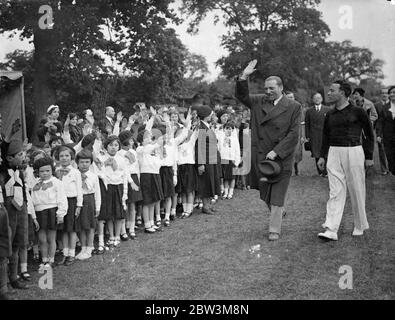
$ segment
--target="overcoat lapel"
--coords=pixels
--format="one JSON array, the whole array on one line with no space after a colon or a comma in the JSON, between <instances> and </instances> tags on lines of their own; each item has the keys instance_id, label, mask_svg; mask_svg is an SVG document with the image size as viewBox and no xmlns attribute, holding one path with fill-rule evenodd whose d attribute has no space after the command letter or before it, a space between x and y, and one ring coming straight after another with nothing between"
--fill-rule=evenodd
<instances>
[{"instance_id":1,"label":"overcoat lapel","mask_svg":"<svg viewBox=\"0 0 395 320\"><path fill-rule=\"evenodd\" d=\"M272 119L277 117L284 112L287 111L287 106L285 102L284 95L279 102L274 106L268 103L265 103L262 108L264 115L262 119L261 120L260 124L262 124Z\"/></svg>"}]
</instances>

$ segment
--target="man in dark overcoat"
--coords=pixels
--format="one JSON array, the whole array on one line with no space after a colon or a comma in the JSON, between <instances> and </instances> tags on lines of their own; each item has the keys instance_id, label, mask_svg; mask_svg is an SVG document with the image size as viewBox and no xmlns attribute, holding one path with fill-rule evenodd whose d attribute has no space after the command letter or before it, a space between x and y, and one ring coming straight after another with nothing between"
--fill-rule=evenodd
<instances>
[{"instance_id":1,"label":"man in dark overcoat","mask_svg":"<svg viewBox=\"0 0 395 320\"><path fill-rule=\"evenodd\" d=\"M297 102L289 99L283 95L283 87L282 80L276 76L271 76L265 80L265 94L250 95L248 87L248 78L255 70L256 60L253 60L246 68L238 79L236 85L236 97L251 110L251 133L252 137L251 148L251 188L260 190L260 197L268 205L270 212L269 235L269 240L278 240L281 232L281 227L284 210L284 203L291 176L295 149L298 142L299 130L301 119L301 105ZM281 164L282 168L280 175L276 178L274 182L263 181L262 175L258 169L258 163L266 159L275 160Z\"/></svg>"},{"instance_id":2,"label":"man in dark overcoat","mask_svg":"<svg viewBox=\"0 0 395 320\"><path fill-rule=\"evenodd\" d=\"M331 108L322 104L323 99L320 93L316 92L312 97L314 105L306 111L305 120L305 132L306 140L310 142L311 150L311 154L313 158L315 158L317 170L320 176L327 176L326 168L323 170L320 169L317 164L320 157L321 148L322 144L322 136L325 117L327 112L331 110Z\"/></svg>"}]
</instances>

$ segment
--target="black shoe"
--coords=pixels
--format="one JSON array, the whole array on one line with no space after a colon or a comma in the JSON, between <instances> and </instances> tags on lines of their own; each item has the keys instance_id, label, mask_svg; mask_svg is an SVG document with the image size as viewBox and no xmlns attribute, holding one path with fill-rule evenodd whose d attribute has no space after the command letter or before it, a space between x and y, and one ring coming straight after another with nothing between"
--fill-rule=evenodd
<instances>
[{"instance_id":1,"label":"black shoe","mask_svg":"<svg viewBox=\"0 0 395 320\"><path fill-rule=\"evenodd\" d=\"M73 257L68 256L66 259L66 260L64 264L65 266L69 266L75 263L75 258Z\"/></svg>"},{"instance_id":2,"label":"black shoe","mask_svg":"<svg viewBox=\"0 0 395 320\"><path fill-rule=\"evenodd\" d=\"M129 239L128 235L126 233L120 236L122 242L123 241L128 241Z\"/></svg>"},{"instance_id":3,"label":"black shoe","mask_svg":"<svg viewBox=\"0 0 395 320\"><path fill-rule=\"evenodd\" d=\"M22 280L27 281L31 281L31 277L29 273L27 272L22 272L20 276Z\"/></svg>"},{"instance_id":4,"label":"black shoe","mask_svg":"<svg viewBox=\"0 0 395 320\"><path fill-rule=\"evenodd\" d=\"M175 215L176 217L175 213L173 216L172 213L170 216L170 220L173 221L175 220Z\"/></svg>"},{"instance_id":5,"label":"black shoe","mask_svg":"<svg viewBox=\"0 0 395 320\"><path fill-rule=\"evenodd\" d=\"M66 258L63 254L61 257L61 260L60 258L57 262L56 260L56 265L64 265L66 261L67 257Z\"/></svg>"},{"instance_id":6,"label":"black shoe","mask_svg":"<svg viewBox=\"0 0 395 320\"><path fill-rule=\"evenodd\" d=\"M24 290L28 289L28 286L27 285L23 283L18 280L15 280L10 282L11 287L15 289L20 289Z\"/></svg>"},{"instance_id":7,"label":"black shoe","mask_svg":"<svg viewBox=\"0 0 395 320\"><path fill-rule=\"evenodd\" d=\"M129 237L131 240L135 240L136 238L136 234L131 232L129 233Z\"/></svg>"},{"instance_id":8,"label":"black shoe","mask_svg":"<svg viewBox=\"0 0 395 320\"><path fill-rule=\"evenodd\" d=\"M202 213L212 215L214 214L214 211L208 208L202 208Z\"/></svg>"}]
</instances>

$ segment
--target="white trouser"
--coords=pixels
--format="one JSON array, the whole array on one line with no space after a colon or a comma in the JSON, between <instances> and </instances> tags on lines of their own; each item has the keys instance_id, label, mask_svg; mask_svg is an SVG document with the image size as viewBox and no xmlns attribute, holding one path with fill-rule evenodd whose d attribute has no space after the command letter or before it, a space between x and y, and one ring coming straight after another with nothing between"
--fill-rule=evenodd
<instances>
[{"instance_id":1,"label":"white trouser","mask_svg":"<svg viewBox=\"0 0 395 320\"><path fill-rule=\"evenodd\" d=\"M347 187L349 191L354 217L354 228L363 231L369 228L365 208L366 189L365 182L365 170L364 165L365 159L362 146L357 146L353 147L330 147L328 155L327 166L330 192L327 204L327 212L324 227L328 228L330 231L337 232L340 225L346 200Z\"/></svg>"}]
</instances>

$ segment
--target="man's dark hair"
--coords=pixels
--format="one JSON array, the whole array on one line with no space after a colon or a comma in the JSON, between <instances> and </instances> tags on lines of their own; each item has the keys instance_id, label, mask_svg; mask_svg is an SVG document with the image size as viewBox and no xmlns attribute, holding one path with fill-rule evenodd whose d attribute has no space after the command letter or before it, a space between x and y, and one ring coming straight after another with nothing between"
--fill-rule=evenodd
<instances>
[{"instance_id":1,"label":"man's dark hair","mask_svg":"<svg viewBox=\"0 0 395 320\"><path fill-rule=\"evenodd\" d=\"M89 159L92 163L93 161L93 156L92 152L86 149L82 149L76 156L76 161L77 165L79 161L81 159Z\"/></svg>"},{"instance_id":2,"label":"man's dark hair","mask_svg":"<svg viewBox=\"0 0 395 320\"><path fill-rule=\"evenodd\" d=\"M353 95L354 94L357 92L363 97L364 97L365 91L365 90L359 87L357 89L356 87L353 91Z\"/></svg>"},{"instance_id":3,"label":"man's dark hair","mask_svg":"<svg viewBox=\"0 0 395 320\"><path fill-rule=\"evenodd\" d=\"M340 90L344 92L346 97L348 98L350 96L352 91L351 86L349 83L343 80L338 80L333 83L341 85L340 86Z\"/></svg>"}]
</instances>

